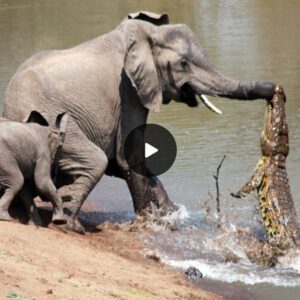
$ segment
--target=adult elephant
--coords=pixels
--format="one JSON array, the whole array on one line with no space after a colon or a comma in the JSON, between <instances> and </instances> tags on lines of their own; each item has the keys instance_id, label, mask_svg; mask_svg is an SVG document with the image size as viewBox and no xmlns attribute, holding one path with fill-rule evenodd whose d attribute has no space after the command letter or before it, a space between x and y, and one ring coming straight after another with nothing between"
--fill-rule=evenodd
<instances>
[{"instance_id":1,"label":"adult elephant","mask_svg":"<svg viewBox=\"0 0 300 300\"><path fill-rule=\"evenodd\" d=\"M171 99L194 107L198 105L196 95L209 106L202 94L247 100L272 97L275 85L269 82L241 81L231 79L217 72L212 66L193 33L186 25L168 25L169 19L167 15L157 15L152 13L140 12L128 16L116 29L104 35L73 48L65 50L41 52L23 63L10 82L5 94L4 109L4 117L14 120L22 120L34 109L43 114L49 123L53 125L57 114L67 111L70 116L58 170L59 174L58 189L59 193L65 201L71 200L69 207L71 212L67 227L78 232L85 232L77 219L77 215L85 199L105 172L125 179L131 192L135 211L139 214L152 203L167 210L176 208L169 198L160 181L155 177L148 178L131 170L124 158L123 149L124 140L132 129L146 123L149 111L158 112L162 103L167 104Z\"/></svg>"}]
</instances>

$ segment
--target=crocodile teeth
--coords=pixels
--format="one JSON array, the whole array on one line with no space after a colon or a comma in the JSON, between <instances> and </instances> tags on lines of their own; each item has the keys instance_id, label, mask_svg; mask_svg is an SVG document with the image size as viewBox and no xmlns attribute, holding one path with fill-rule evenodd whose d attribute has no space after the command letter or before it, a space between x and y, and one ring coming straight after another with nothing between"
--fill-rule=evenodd
<instances>
[{"instance_id":1,"label":"crocodile teeth","mask_svg":"<svg viewBox=\"0 0 300 300\"><path fill-rule=\"evenodd\" d=\"M222 111L215 106L216 105L212 104L206 96L201 94L202 95L197 95L201 100L207 108L216 113L221 115L222 113Z\"/></svg>"}]
</instances>

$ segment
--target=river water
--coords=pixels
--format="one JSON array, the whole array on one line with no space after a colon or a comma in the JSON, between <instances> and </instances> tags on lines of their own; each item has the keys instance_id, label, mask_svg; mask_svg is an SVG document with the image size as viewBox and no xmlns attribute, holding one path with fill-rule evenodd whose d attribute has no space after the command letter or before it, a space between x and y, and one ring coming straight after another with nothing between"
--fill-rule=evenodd
<instances>
[{"instance_id":1,"label":"river water","mask_svg":"<svg viewBox=\"0 0 300 300\"><path fill-rule=\"evenodd\" d=\"M11 77L22 62L36 52L46 49L57 49L68 48L112 30L130 12L141 10L169 13L171 23L186 23L200 40L210 59L219 70L228 75L240 79L270 80L284 86L288 100L286 108L290 132L290 153L288 159L288 171L295 204L299 217L300 213L300 187L299 183L300 155L300 94L298 88L300 80L300 40L299 36L300 20L299 16L300 1L268 0L237 0L219 1L215 0L189 1L150 1L50 0L0 0L0 110L2 105L4 91ZM188 224L182 231L189 230L195 217L199 222L195 231L175 236L176 245L182 245L176 252L172 246L173 239L161 241L160 236L156 236L157 248L164 256L167 262L177 267L184 267L192 263L197 264L206 277L227 282L239 282L258 299L299 299L300 281L295 260L289 267L272 270L261 270L245 262L234 267L225 264L221 267L215 264L216 260L203 259L190 255L183 245L187 245L192 249L196 249L201 242L197 237L198 230L203 231L206 242L213 240L212 231L204 226L204 207L210 206L212 212L215 208L214 198L216 191L213 175L222 157L227 155L220 171L221 209L222 214L228 216L232 226L240 225L252 227L257 226L255 211L257 200L254 195L245 200L234 199L229 196L231 191L237 191L249 177L260 156L259 135L262 128L265 105L264 101L246 102L211 98L211 99L223 112L222 116L215 115L203 107L193 109L174 103L164 106L160 114L150 114L150 122L160 124L170 130L175 137L178 147L177 159L169 171L160 176L172 200L186 208L190 215L183 223ZM129 193L124 182L113 178L105 177L92 193L90 203L94 209L106 212L133 212Z\"/></svg>"}]
</instances>

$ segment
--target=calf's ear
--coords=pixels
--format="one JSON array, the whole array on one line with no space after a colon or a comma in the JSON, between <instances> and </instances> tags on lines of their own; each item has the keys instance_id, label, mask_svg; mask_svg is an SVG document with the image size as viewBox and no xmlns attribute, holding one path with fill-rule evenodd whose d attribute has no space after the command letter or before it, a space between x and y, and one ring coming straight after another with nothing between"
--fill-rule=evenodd
<instances>
[{"instance_id":1,"label":"calf's ear","mask_svg":"<svg viewBox=\"0 0 300 300\"><path fill-rule=\"evenodd\" d=\"M27 123L36 123L42 126L49 126L49 124L47 120L42 116L42 114L37 111L31 111L30 115L26 118L25 118L24 122Z\"/></svg>"},{"instance_id":2,"label":"calf's ear","mask_svg":"<svg viewBox=\"0 0 300 300\"><path fill-rule=\"evenodd\" d=\"M68 118L68 114L65 112L58 114L56 120L56 124L55 122L56 127L60 132L61 134L65 134L67 126Z\"/></svg>"}]
</instances>

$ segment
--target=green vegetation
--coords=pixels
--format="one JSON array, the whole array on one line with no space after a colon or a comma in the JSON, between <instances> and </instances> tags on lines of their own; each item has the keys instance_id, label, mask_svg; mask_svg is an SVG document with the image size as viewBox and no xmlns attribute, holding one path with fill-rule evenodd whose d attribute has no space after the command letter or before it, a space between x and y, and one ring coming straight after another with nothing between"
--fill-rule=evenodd
<instances>
[{"instance_id":1,"label":"green vegetation","mask_svg":"<svg viewBox=\"0 0 300 300\"><path fill-rule=\"evenodd\" d=\"M147 298L151 298L152 296L151 294L145 291L143 291L139 290L133 288L129 289L126 291L129 295L139 297L143 297L143 299Z\"/></svg>"},{"instance_id":2,"label":"green vegetation","mask_svg":"<svg viewBox=\"0 0 300 300\"><path fill-rule=\"evenodd\" d=\"M9 291L6 296L6 298L11 299L19 300L23 300L23 297L16 292L12 291Z\"/></svg>"}]
</instances>

